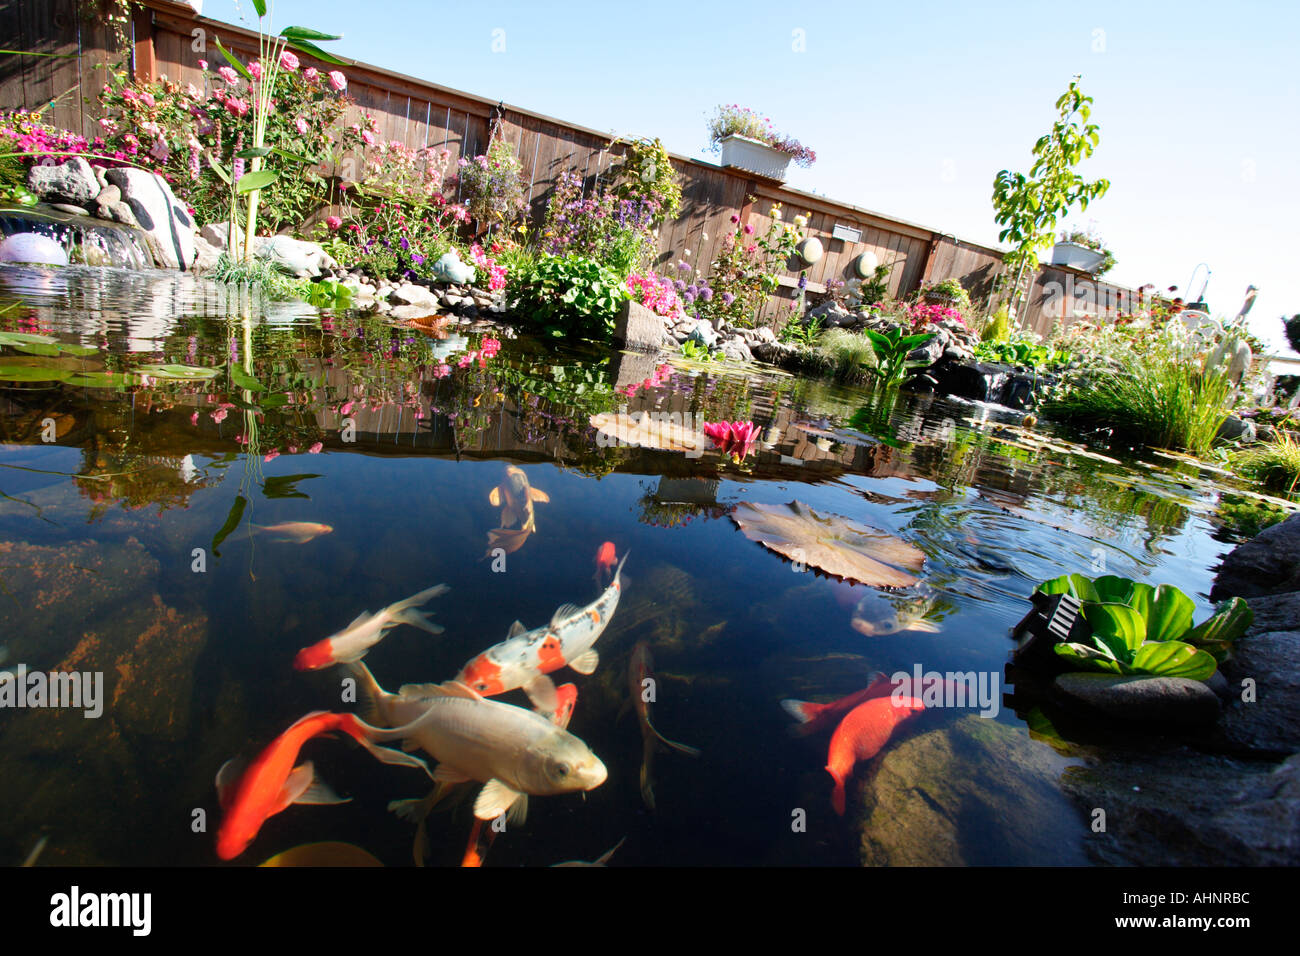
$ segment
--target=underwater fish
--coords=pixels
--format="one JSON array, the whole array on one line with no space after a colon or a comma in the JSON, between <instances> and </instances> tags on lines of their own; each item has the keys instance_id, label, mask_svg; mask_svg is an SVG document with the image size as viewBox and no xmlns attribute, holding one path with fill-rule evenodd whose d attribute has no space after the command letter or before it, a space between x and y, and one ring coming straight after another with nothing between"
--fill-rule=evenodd
<instances>
[{"instance_id":1,"label":"underwater fish","mask_svg":"<svg viewBox=\"0 0 1300 956\"><path fill-rule=\"evenodd\" d=\"M334 530L331 525L313 522L283 522L275 525L267 526L252 524L249 534L261 534L271 536L270 541L302 544L309 542L315 538L330 533Z\"/></svg>"},{"instance_id":2,"label":"underwater fish","mask_svg":"<svg viewBox=\"0 0 1300 956\"><path fill-rule=\"evenodd\" d=\"M488 495L492 507L502 507L500 526L503 530L514 527L530 532L536 530L535 523L534 502L548 503L550 499L546 492L531 487L524 471L514 465L506 467L506 480L492 489Z\"/></svg>"},{"instance_id":3,"label":"underwater fish","mask_svg":"<svg viewBox=\"0 0 1300 956\"><path fill-rule=\"evenodd\" d=\"M484 820L475 818L471 830L465 853L460 864L462 868L481 867L491 846L495 840L496 832L492 826L484 826Z\"/></svg>"},{"instance_id":4,"label":"underwater fish","mask_svg":"<svg viewBox=\"0 0 1300 956\"><path fill-rule=\"evenodd\" d=\"M612 542L606 541L599 548L595 556L596 574L596 581L598 586L602 586L602 580L610 577L617 560L615 547Z\"/></svg>"},{"instance_id":5,"label":"underwater fish","mask_svg":"<svg viewBox=\"0 0 1300 956\"><path fill-rule=\"evenodd\" d=\"M846 715L831 737L826 769L835 781L831 803L837 814L843 816L845 812L845 782L857 762L873 757L885 746L897 725L915 713L924 709L923 703L914 698L903 698L896 703L890 696L868 700L856 707Z\"/></svg>"},{"instance_id":6,"label":"underwater fish","mask_svg":"<svg viewBox=\"0 0 1300 956\"><path fill-rule=\"evenodd\" d=\"M606 781L606 767L581 740L541 713L488 699L456 680L441 684L403 685L395 695L382 690L364 663L349 664L374 718L386 724L414 726L404 746L421 748L439 763L433 779L449 784L477 781L485 784L475 803L475 817L487 821L510 809L512 819L521 822L526 814L527 795L553 795L594 789ZM546 711L554 716L555 705ZM561 700L556 691L551 700Z\"/></svg>"},{"instance_id":7,"label":"underwater fish","mask_svg":"<svg viewBox=\"0 0 1300 956\"><path fill-rule=\"evenodd\" d=\"M570 604L563 605L555 611L549 624L529 631L517 620L512 626L506 640L477 655L464 666L454 679L485 696L494 696L522 687L538 710L551 713L556 710L554 683L546 675L567 665L582 675L591 675L598 663L598 654L592 648L610 621L618 605L621 588L621 569L627 558L626 553L615 571L613 580L596 601L583 608Z\"/></svg>"},{"instance_id":8,"label":"underwater fish","mask_svg":"<svg viewBox=\"0 0 1300 956\"><path fill-rule=\"evenodd\" d=\"M383 863L367 851L353 844L334 841L324 841L301 845L275 855L258 866L264 868L291 867L326 867L341 868L364 867L382 867Z\"/></svg>"},{"instance_id":9,"label":"underwater fish","mask_svg":"<svg viewBox=\"0 0 1300 956\"><path fill-rule=\"evenodd\" d=\"M789 729L792 736L807 736L833 728L848 713L861 704L869 700L894 696L924 699L924 694L934 692L930 679L924 677L919 683L912 676L900 675L896 680L878 671L867 687L832 702L820 703L791 699L780 700L781 707L798 722ZM939 683L947 700L965 700L968 690L953 680L943 679Z\"/></svg>"},{"instance_id":10,"label":"underwater fish","mask_svg":"<svg viewBox=\"0 0 1300 956\"><path fill-rule=\"evenodd\" d=\"M268 745L242 773L238 760L227 761L217 773L216 784L224 814L217 838L217 853L222 860L230 860L241 854L253 840L266 820L294 803L313 804L334 804L346 802L315 776L311 761L294 766L302 746L311 738L333 731L341 731L353 737L382 762L398 765L419 767L429 774L429 769L421 758L377 745L376 741L403 739L414 730L408 726L391 729L374 728L351 714L313 712L298 720Z\"/></svg>"},{"instance_id":11,"label":"underwater fish","mask_svg":"<svg viewBox=\"0 0 1300 956\"><path fill-rule=\"evenodd\" d=\"M939 632L942 628L924 617L935 605L935 595L928 589L922 587L909 592L886 592L870 587L854 609L851 619L852 628L865 636L880 636L905 631Z\"/></svg>"},{"instance_id":12,"label":"underwater fish","mask_svg":"<svg viewBox=\"0 0 1300 956\"><path fill-rule=\"evenodd\" d=\"M654 697L653 688L656 682L653 673L653 662L649 646L644 642L638 642L631 653L628 672L629 692L640 726L643 743L643 760L640 773L640 790L646 807L652 810L656 808L652 777L652 764L654 755L657 750L670 748L692 756L699 756L700 751L696 748L670 740L662 736L653 725L650 716L650 704Z\"/></svg>"},{"instance_id":13,"label":"underwater fish","mask_svg":"<svg viewBox=\"0 0 1300 956\"><path fill-rule=\"evenodd\" d=\"M613 847L596 860L591 862L575 860L553 864L553 868L566 867L605 867L614 854L627 841L625 836Z\"/></svg>"},{"instance_id":14,"label":"underwater fish","mask_svg":"<svg viewBox=\"0 0 1300 956\"><path fill-rule=\"evenodd\" d=\"M335 664L358 661L385 636L386 631L401 624L408 624L436 635L443 632L443 628L429 621L426 615L414 609L449 590L448 585L440 584L389 606L374 615L364 611L344 630L298 652L292 665L298 670L315 670Z\"/></svg>"},{"instance_id":15,"label":"underwater fish","mask_svg":"<svg viewBox=\"0 0 1300 956\"><path fill-rule=\"evenodd\" d=\"M506 554L513 554L519 550L532 534L533 530L496 528L488 531L488 549L483 557L492 557L494 551L499 548Z\"/></svg>"}]
</instances>

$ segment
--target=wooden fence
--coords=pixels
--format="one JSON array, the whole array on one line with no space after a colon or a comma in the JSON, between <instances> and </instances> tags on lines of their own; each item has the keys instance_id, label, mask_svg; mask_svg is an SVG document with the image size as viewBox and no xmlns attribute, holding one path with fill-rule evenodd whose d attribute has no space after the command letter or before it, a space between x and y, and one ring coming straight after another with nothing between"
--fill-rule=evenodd
<instances>
[{"instance_id":1,"label":"wooden fence","mask_svg":"<svg viewBox=\"0 0 1300 956\"><path fill-rule=\"evenodd\" d=\"M103 19L114 0L0 0L0 48L59 54L58 58L0 55L0 109L48 107L47 122L93 137L99 116L95 95L104 83L102 68L122 61L142 80L161 77L202 89L213 77L198 66L205 59L212 70L223 63L215 40L247 60L257 55L256 33L194 15L188 6L168 0L143 0L132 21L129 48L121 49ZM786 218L809 213L808 233L821 239L825 255L807 271L809 290L820 293L830 279L852 279L852 262L864 251L893 266L888 289L895 296L910 294L924 282L957 277L978 305L987 302L1002 265L1002 252L921 226L785 186L742 171L673 155L683 188L681 214L659 230L661 272L685 257L694 265L712 262L735 214L761 231L772 204L781 204ZM346 68L349 93L361 110L377 118L380 137L414 146L445 146L456 160L485 151L493 125L515 148L527 181L527 200L537 217L563 172L580 172L589 191L608 177L623 148L606 134L359 62ZM1043 269L1037 278L1021 322L1041 334L1074 320L1076 310L1109 315L1133 293L1069 269ZM795 295L797 272L790 270L767 308L771 315ZM858 231L858 242L831 236L836 224ZM1057 293L1085 283L1096 292L1080 297Z\"/></svg>"}]
</instances>

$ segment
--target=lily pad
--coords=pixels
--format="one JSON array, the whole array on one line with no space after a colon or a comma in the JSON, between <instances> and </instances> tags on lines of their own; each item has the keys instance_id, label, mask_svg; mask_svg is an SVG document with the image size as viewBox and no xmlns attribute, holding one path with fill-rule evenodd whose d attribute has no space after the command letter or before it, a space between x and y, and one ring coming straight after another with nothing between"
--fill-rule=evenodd
<instances>
[{"instance_id":1,"label":"lily pad","mask_svg":"<svg viewBox=\"0 0 1300 956\"><path fill-rule=\"evenodd\" d=\"M819 514L801 502L794 501L784 505L738 504L731 513L732 519L747 537L790 559L819 569L831 575L877 587L907 587L918 581L912 572L921 571L925 556L921 550L888 533L833 514Z\"/></svg>"},{"instance_id":2,"label":"lily pad","mask_svg":"<svg viewBox=\"0 0 1300 956\"><path fill-rule=\"evenodd\" d=\"M179 364L154 364L138 366L134 371L140 374L146 374L155 378L188 381L208 380L218 375L219 369L183 365Z\"/></svg>"},{"instance_id":3,"label":"lily pad","mask_svg":"<svg viewBox=\"0 0 1300 956\"><path fill-rule=\"evenodd\" d=\"M70 374L69 370L52 367L36 365L23 365L12 363L2 363L0 367L0 381L17 382L60 382L66 379Z\"/></svg>"}]
</instances>

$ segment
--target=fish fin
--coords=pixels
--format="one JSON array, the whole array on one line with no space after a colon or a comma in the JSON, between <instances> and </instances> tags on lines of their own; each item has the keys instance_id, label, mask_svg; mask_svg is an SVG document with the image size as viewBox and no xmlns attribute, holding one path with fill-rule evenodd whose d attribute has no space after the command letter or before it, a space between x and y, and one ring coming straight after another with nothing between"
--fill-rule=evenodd
<instances>
[{"instance_id":1,"label":"fish fin","mask_svg":"<svg viewBox=\"0 0 1300 956\"><path fill-rule=\"evenodd\" d=\"M224 763L217 773L215 781L220 804L223 810L228 809L230 803L234 796L235 788L244 772L247 762L243 757L235 757Z\"/></svg>"},{"instance_id":2,"label":"fish fin","mask_svg":"<svg viewBox=\"0 0 1300 956\"><path fill-rule=\"evenodd\" d=\"M412 596L390 605L387 609L391 617L410 608L422 605L435 598L451 590L447 584L439 584L421 591Z\"/></svg>"},{"instance_id":3,"label":"fish fin","mask_svg":"<svg viewBox=\"0 0 1300 956\"><path fill-rule=\"evenodd\" d=\"M391 765L415 767L423 770L432 779L433 773L423 759L404 752L376 744L363 736L359 741L378 761Z\"/></svg>"},{"instance_id":4,"label":"fish fin","mask_svg":"<svg viewBox=\"0 0 1300 956\"><path fill-rule=\"evenodd\" d=\"M319 805L333 805L351 802L351 798L343 798L336 794L329 785L319 779L314 779L306 790L292 802L296 804ZM311 766L310 762L303 766Z\"/></svg>"},{"instance_id":5,"label":"fish fin","mask_svg":"<svg viewBox=\"0 0 1300 956\"><path fill-rule=\"evenodd\" d=\"M529 493L529 499L534 502L549 503L551 499L547 493L539 489L530 486Z\"/></svg>"},{"instance_id":6,"label":"fish fin","mask_svg":"<svg viewBox=\"0 0 1300 956\"><path fill-rule=\"evenodd\" d=\"M450 680L438 685L434 685L435 689L444 696L461 697L473 700L484 700L484 698L470 687L458 681Z\"/></svg>"},{"instance_id":7,"label":"fish fin","mask_svg":"<svg viewBox=\"0 0 1300 956\"><path fill-rule=\"evenodd\" d=\"M405 684L400 687L397 696L404 698L410 698L423 699L445 695L441 685L432 683L425 683L421 684Z\"/></svg>"},{"instance_id":8,"label":"fish fin","mask_svg":"<svg viewBox=\"0 0 1300 956\"><path fill-rule=\"evenodd\" d=\"M417 823L424 819L425 813L421 812L425 802L424 798L410 798L391 801L387 804L388 811L393 812L398 818L408 822Z\"/></svg>"},{"instance_id":9,"label":"fish fin","mask_svg":"<svg viewBox=\"0 0 1300 956\"><path fill-rule=\"evenodd\" d=\"M576 705L576 686L571 683L567 683L557 688L557 698L566 693L571 695L566 711L561 714L560 709L566 707L563 702L557 702L557 707L555 712L549 715L551 720L562 729L567 729L570 720Z\"/></svg>"},{"instance_id":10,"label":"fish fin","mask_svg":"<svg viewBox=\"0 0 1300 956\"><path fill-rule=\"evenodd\" d=\"M619 581L620 575L623 567L631 551L627 552L625 552L618 565L615 572L614 577L615 582Z\"/></svg>"},{"instance_id":11,"label":"fish fin","mask_svg":"<svg viewBox=\"0 0 1300 956\"><path fill-rule=\"evenodd\" d=\"M414 608L407 608L393 614L391 620L395 623L404 623L436 635L442 634L445 629L441 626L434 623L429 619L428 613L419 611Z\"/></svg>"},{"instance_id":12,"label":"fish fin","mask_svg":"<svg viewBox=\"0 0 1300 956\"><path fill-rule=\"evenodd\" d=\"M513 638L518 636L521 634L526 633L526 629L522 623L518 620L515 620L508 631L507 639Z\"/></svg>"},{"instance_id":13,"label":"fish fin","mask_svg":"<svg viewBox=\"0 0 1300 956\"><path fill-rule=\"evenodd\" d=\"M844 778L829 766L825 768L835 781L831 799L832 805L836 813L841 816L845 815L846 805L846 799Z\"/></svg>"},{"instance_id":14,"label":"fish fin","mask_svg":"<svg viewBox=\"0 0 1300 956\"><path fill-rule=\"evenodd\" d=\"M927 621L916 621L907 627L905 630L922 632L927 633L939 633L943 630L940 625Z\"/></svg>"},{"instance_id":15,"label":"fish fin","mask_svg":"<svg viewBox=\"0 0 1300 956\"><path fill-rule=\"evenodd\" d=\"M383 714L382 701L388 696L378 684L369 669L363 662L358 661L346 664L345 668L356 681L360 693L359 708L361 719L371 724L386 723L387 719Z\"/></svg>"},{"instance_id":16,"label":"fish fin","mask_svg":"<svg viewBox=\"0 0 1300 956\"><path fill-rule=\"evenodd\" d=\"M529 803L529 798L527 794L520 794L518 799L511 807L507 814L506 821L508 825L521 826L526 822Z\"/></svg>"},{"instance_id":17,"label":"fish fin","mask_svg":"<svg viewBox=\"0 0 1300 956\"><path fill-rule=\"evenodd\" d=\"M522 795L499 780L494 778L485 785L475 802L474 809L474 816L481 820L490 820L494 819L509 809Z\"/></svg>"},{"instance_id":18,"label":"fish fin","mask_svg":"<svg viewBox=\"0 0 1300 956\"><path fill-rule=\"evenodd\" d=\"M400 748L404 753L409 753L419 749L420 745L419 741L413 738L407 738L400 742Z\"/></svg>"},{"instance_id":19,"label":"fish fin","mask_svg":"<svg viewBox=\"0 0 1300 956\"><path fill-rule=\"evenodd\" d=\"M616 723L620 722L632 708L633 702L630 697L623 701L616 716L615 724Z\"/></svg>"},{"instance_id":20,"label":"fish fin","mask_svg":"<svg viewBox=\"0 0 1300 956\"><path fill-rule=\"evenodd\" d=\"M784 711L801 724L810 723L820 712L824 710L826 705L817 703L793 699L784 699L779 702Z\"/></svg>"},{"instance_id":21,"label":"fish fin","mask_svg":"<svg viewBox=\"0 0 1300 956\"><path fill-rule=\"evenodd\" d=\"M565 619L579 613L581 608L571 603L566 603L557 608L552 617L550 622L550 626L555 627Z\"/></svg>"},{"instance_id":22,"label":"fish fin","mask_svg":"<svg viewBox=\"0 0 1300 956\"><path fill-rule=\"evenodd\" d=\"M656 729L651 724L651 730L660 743L673 750L692 756L699 756L701 752L699 749L667 739Z\"/></svg>"},{"instance_id":23,"label":"fish fin","mask_svg":"<svg viewBox=\"0 0 1300 956\"><path fill-rule=\"evenodd\" d=\"M599 662L599 656L597 651L590 649L573 660L568 662L570 667L579 674L585 675L589 675L594 672Z\"/></svg>"},{"instance_id":24,"label":"fish fin","mask_svg":"<svg viewBox=\"0 0 1300 956\"><path fill-rule=\"evenodd\" d=\"M433 774L433 779L440 784L452 785L471 782L473 778L463 772L445 764L440 764Z\"/></svg>"},{"instance_id":25,"label":"fish fin","mask_svg":"<svg viewBox=\"0 0 1300 956\"><path fill-rule=\"evenodd\" d=\"M559 705L556 686L552 680L544 674L539 674L522 687L536 710L546 716L553 715Z\"/></svg>"},{"instance_id":26,"label":"fish fin","mask_svg":"<svg viewBox=\"0 0 1300 956\"><path fill-rule=\"evenodd\" d=\"M366 620L371 617L370 612L366 611L362 611L344 630L349 630L357 626Z\"/></svg>"},{"instance_id":27,"label":"fish fin","mask_svg":"<svg viewBox=\"0 0 1300 956\"><path fill-rule=\"evenodd\" d=\"M600 866L604 866L621 847L627 841L625 836L609 850L592 863L593 865Z\"/></svg>"},{"instance_id":28,"label":"fish fin","mask_svg":"<svg viewBox=\"0 0 1300 956\"><path fill-rule=\"evenodd\" d=\"M500 507L502 503L502 494L500 486L494 486L489 493L489 502L494 507Z\"/></svg>"},{"instance_id":29,"label":"fish fin","mask_svg":"<svg viewBox=\"0 0 1300 956\"><path fill-rule=\"evenodd\" d=\"M276 801L273 813L278 813L296 802L312 786L314 778L314 766L312 762L307 761L291 770L281 788Z\"/></svg>"},{"instance_id":30,"label":"fish fin","mask_svg":"<svg viewBox=\"0 0 1300 956\"><path fill-rule=\"evenodd\" d=\"M650 777L649 760L643 760L640 771L639 784L640 782L640 792L644 803L647 808L652 811L656 808L655 798L652 781Z\"/></svg>"}]
</instances>

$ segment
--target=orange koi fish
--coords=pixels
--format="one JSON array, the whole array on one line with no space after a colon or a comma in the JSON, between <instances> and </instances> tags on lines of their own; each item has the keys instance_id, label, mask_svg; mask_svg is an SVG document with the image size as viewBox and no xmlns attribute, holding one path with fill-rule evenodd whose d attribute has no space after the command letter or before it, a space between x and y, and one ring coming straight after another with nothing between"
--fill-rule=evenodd
<instances>
[{"instance_id":1,"label":"orange koi fish","mask_svg":"<svg viewBox=\"0 0 1300 956\"><path fill-rule=\"evenodd\" d=\"M339 797L322 781L315 778L313 764L309 761L294 767L301 747L311 738L334 731L341 731L351 736L383 763L418 767L433 775L424 761L409 754L376 745L375 740L403 739L419 721L391 730L372 727L351 714L313 712L297 721L278 737L241 773L237 760L228 761L218 772L216 783L224 814L217 838L217 853L222 860L230 860L240 855L254 839L267 819L294 804L340 804L348 801Z\"/></svg>"},{"instance_id":2,"label":"orange koi fish","mask_svg":"<svg viewBox=\"0 0 1300 956\"><path fill-rule=\"evenodd\" d=\"M845 814L845 782L857 762L873 757L885 746L897 725L915 713L924 709L923 703L915 698L902 698L897 704L890 696L868 700L850 711L837 728L831 738L826 769L835 781L832 796L832 805L838 815Z\"/></svg>"}]
</instances>

